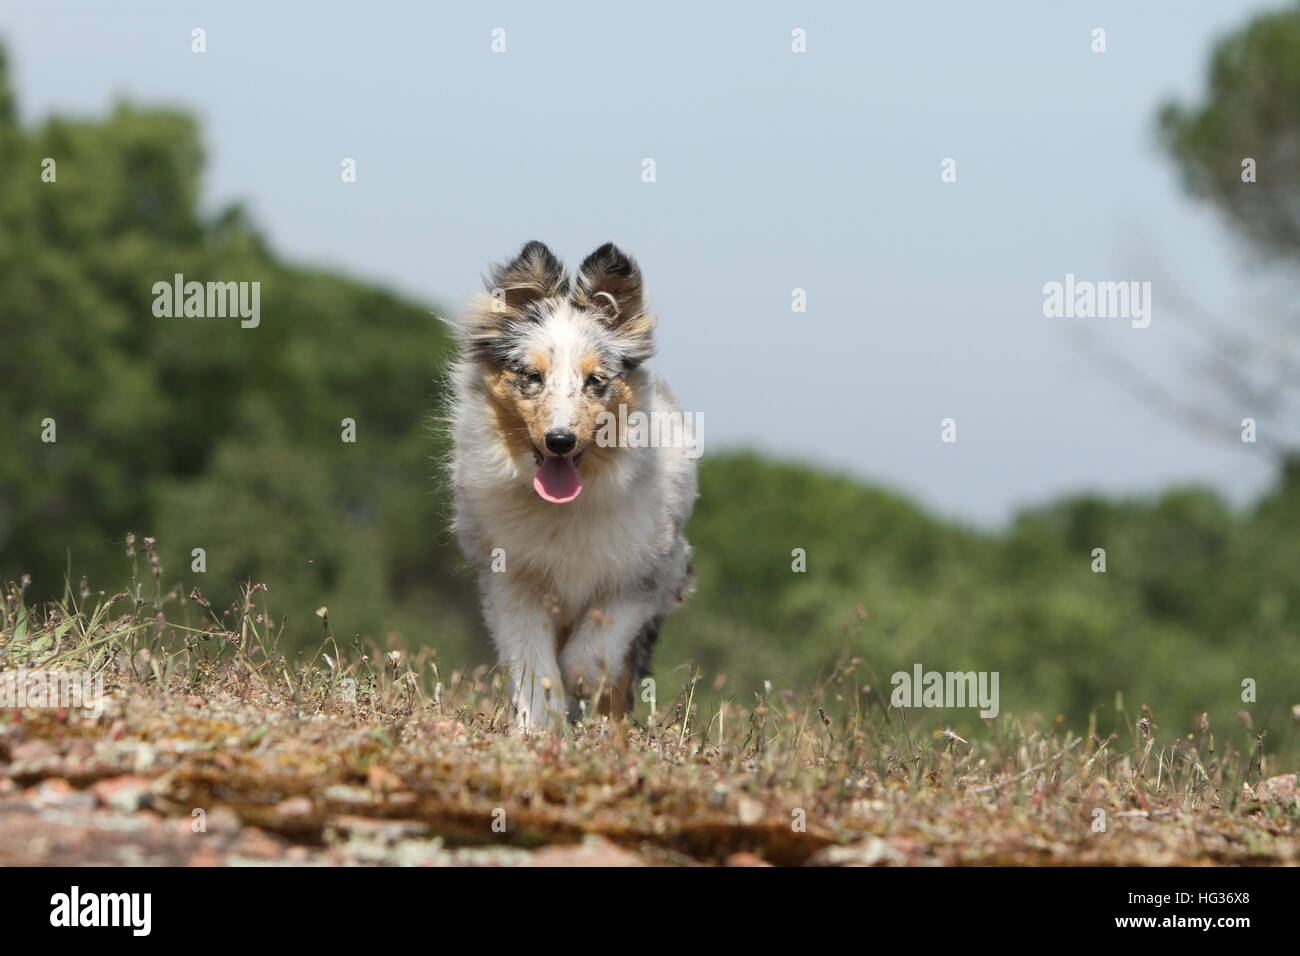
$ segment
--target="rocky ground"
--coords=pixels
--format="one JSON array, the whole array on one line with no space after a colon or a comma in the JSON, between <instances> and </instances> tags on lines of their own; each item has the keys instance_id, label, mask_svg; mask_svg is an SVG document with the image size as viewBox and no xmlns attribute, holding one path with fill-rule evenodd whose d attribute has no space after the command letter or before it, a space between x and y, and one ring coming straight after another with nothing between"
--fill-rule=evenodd
<instances>
[{"instance_id":1,"label":"rocky ground","mask_svg":"<svg viewBox=\"0 0 1300 956\"><path fill-rule=\"evenodd\" d=\"M408 715L306 712L272 694L183 694L148 691L117 697L95 722L64 712L0 712L0 864L565 866L844 864L1294 864L1300 861L1300 827L1294 774L1277 774L1243 793L1232 810L1207 798L1125 786L1100 773L1080 777L1086 761L1066 748L1000 780L959 764L914 778L903 772L842 774L845 768L814 756L806 766L690 745L678 735L607 723L558 737L525 738L475 720L416 711ZM1111 767L1120 780L1133 774L1132 760Z\"/></svg>"},{"instance_id":2,"label":"rocky ground","mask_svg":"<svg viewBox=\"0 0 1300 956\"><path fill-rule=\"evenodd\" d=\"M206 612L205 623L169 621L160 582L153 607L131 593L36 609L23 603L23 585L0 587L0 865L557 865L1288 865L1300 863L1300 800L1289 746L1270 754L1248 723L1215 736L1204 716L1193 733L1164 730L1146 707L1103 737L1092 727L1081 737L1056 722L1000 716L961 736L946 727L918 725L872 689L871 669L858 659L843 662L803 698L766 686L746 703L707 692L694 669L658 703L641 703L629 721L589 720L550 734L524 735L513 724L500 673L483 668L445 673L431 648L411 657L358 642L346 653L332 637L323 607L321 647L290 662L278 649L278 633L256 607L260 586L250 586L237 606L218 613L195 591L177 613ZM36 674L75 676L101 688L97 713L14 696L13 689Z\"/></svg>"}]
</instances>

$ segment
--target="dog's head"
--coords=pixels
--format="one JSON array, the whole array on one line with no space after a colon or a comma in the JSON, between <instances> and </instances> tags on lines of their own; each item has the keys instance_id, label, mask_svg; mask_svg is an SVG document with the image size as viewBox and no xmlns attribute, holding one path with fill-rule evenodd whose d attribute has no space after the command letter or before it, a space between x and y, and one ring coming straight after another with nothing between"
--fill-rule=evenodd
<instances>
[{"instance_id":1,"label":"dog's head","mask_svg":"<svg viewBox=\"0 0 1300 956\"><path fill-rule=\"evenodd\" d=\"M581 492L583 476L594 476L617 450L621 424L636 407L636 393L641 381L636 369L654 353L653 332L657 319L644 309L641 273L633 260L612 244L604 244L584 260L572 285L563 265L543 243L530 241L514 259L492 268L485 281L488 295L478 297L458 325L464 356L480 366L498 430L516 460L532 459L538 468L533 484L540 496L555 503L571 502Z\"/></svg>"}]
</instances>

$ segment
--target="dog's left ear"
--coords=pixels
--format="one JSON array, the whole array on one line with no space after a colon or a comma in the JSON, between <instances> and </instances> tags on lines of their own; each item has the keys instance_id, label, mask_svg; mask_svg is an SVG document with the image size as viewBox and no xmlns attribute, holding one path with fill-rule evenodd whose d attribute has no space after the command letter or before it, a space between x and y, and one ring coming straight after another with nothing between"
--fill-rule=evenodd
<instances>
[{"instance_id":1,"label":"dog's left ear","mask_svg":"<svg viewBox=\"0 0 1300 956\"><path fill-rule=\"evenodd\" d=\"M580 265L572 298L577 306L596 313L604 324L617 333L627 348L627 358L635 364L649 358L654 352L653 331L657 321L655 316L645 312L643 301L643 285L641 273L635 262L612 243L606 243L589 255Z\"/></svg>"}]
</instances>

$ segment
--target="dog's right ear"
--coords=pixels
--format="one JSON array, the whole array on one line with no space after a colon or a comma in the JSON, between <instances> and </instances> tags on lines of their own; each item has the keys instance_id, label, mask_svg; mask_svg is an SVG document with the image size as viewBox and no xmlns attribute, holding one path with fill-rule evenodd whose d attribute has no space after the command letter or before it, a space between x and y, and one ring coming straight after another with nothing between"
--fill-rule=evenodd
<instances>
[{"instance_id":1,"label":"dog's right ear","mask_svg":"<svg viewBox=\"0 0 1300 956\"><path fill-rule=\"evenodd\" d=\"M568 296L569 278L563 265L544 243L535 240L527 243L513 260L492 267L484 281L487 292L498 302L500 311L518 312L533 302L541 299Z\"/></svg>"},{"instance_id":2,"label":"dog's right ear","mask_svg":"<svg viewBox=\"0 0 1300 956\"><path fill-rule=\"evenodd\" d=\"M488 293L474 296L467 309L453 323L467 356L490 363L502 363L511 333L532 320L527 311L529 305L547 298L568 296L569 278L563 265L541 241L531 241L511 260L491 267L483 282Z\"/></svg>"}]
</instances>

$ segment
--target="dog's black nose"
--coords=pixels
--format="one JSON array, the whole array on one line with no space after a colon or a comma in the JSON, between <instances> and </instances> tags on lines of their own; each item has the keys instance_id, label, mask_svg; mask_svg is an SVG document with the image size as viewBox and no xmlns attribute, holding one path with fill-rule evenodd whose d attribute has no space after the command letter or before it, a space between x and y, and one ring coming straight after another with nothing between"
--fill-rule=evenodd
<instances>
[{"instance_id":1,"label":"dog's black nose","mask_svg":"<svg viewBox=\"0 0 1300 956\"><path fill-rule=\"evenodd\" d=\"M552 429L546 433L545 438L546 447L552 454L563 455L573 450L577 442L576 433L567 429Z\"/></svg>"}]
</instances>

